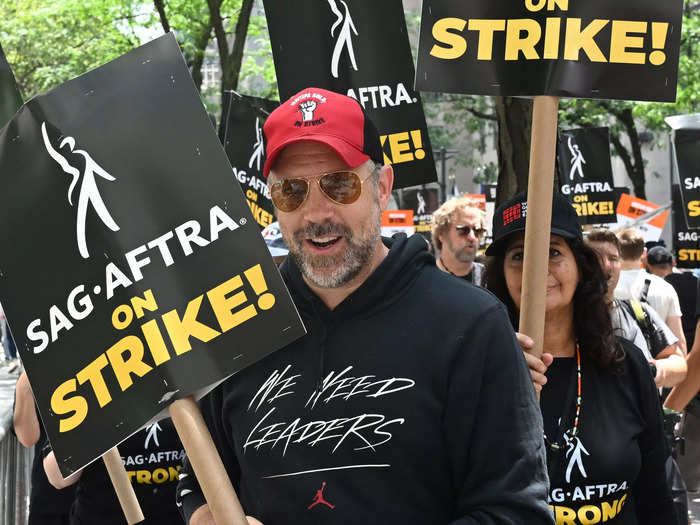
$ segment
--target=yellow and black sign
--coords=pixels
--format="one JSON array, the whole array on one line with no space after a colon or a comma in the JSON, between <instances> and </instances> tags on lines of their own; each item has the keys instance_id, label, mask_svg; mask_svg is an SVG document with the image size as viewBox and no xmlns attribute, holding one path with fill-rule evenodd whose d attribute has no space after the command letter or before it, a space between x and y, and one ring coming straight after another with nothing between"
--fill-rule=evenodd
<instances>
[{"instance_id":1,"label":"yellow and black sign","mask_svg":"<svg viewBox=\"0 0 700 525\"><path fill-rule=\"evenodd\" d=\"M232 167L234 176L241 186L256 223L263 229L275 221L274 209L262 171L266 157L262 129L267 116L271 112L278 106L279 102L243 95L230 91L224 93L224 101L219 135Z\"/></svg>"},{"instance_id":2,"label":"yellow and black sign","mask_svg":"<svg viewBox=\"0 0 700 525\"><path fill-rule=\"evenodd\" d=\"M688 221L692 219L686 212L687 209L683 201L681 187L677 184L672 185L672 213L673 235L673 247L676 258L676 263L679 268L691 269L700 268L700 228L692 229L688 227Z\"/></svg>"},{"instance_id":3,"label":"yellow and black sign","mask_svg":"<svg viewBox=\"0 0 700 525\"><path fill-rule=\"evenodd\" d=\"M557 155L560 190L570 201L577 212L581 224L594 224L613 223L617 221L615 196L610 155L609 128L585 128L561 131L558 140Z\"/></svg>"},{"instance_id":4,"label":"yellow and black sign","mask_svg":"<svg viewBox=\"0 0 700 525\"><path fill-rule=\"evenodd\" d=\"M31 384L44 425L64 477L77 470L133 434L176 399L200 392L303 335L304 329L269 252L200 99L174 37L170 33L25 104L0 136L0 173L13 173L13 184L0 191L0 207L12 220L0 221L0 244L13 247L0 253L0 296ZM175 477L172 471L128 467L137 482L160 483Z\"/></svg>"},{"instance_id":5,"label":"yellow and black sign","mask_svg":"<svg viewBox=\"0 0 700 525\"><path fill-rule=\"evenodd\" d=\"M675 101L683 1L679 0L549 0L492 0L488 2L460 2L452 0L424 0L423 5L416 86L418 90L491 95L521 96L550 95L569 97L665 101Z\"/></svg>"},{"instance_id":6,"label":"yellow and black sign","mask_svg":"<svg viewBox=\"0 0 700 525\"><path fill-rule=\"evenodd\" d=\"M331 90L356 99L378 129L384 154L384 163L393 165L395 174L394 189L436 182L437 174L420 93L413 87L415 72L403 7L401 0L383 0L376 2L361 0L326 1L310 0L264 0L280 95L283 100L310 86Z\"/></svg>"},{"instance_id":7,"label":"yellow and black sign","mask_svg":"<svg viewBox=\"0 0 700 525\"><path fill-rule=\"evenodd\" d=\"M700 169L700 129L675 129L674 134L674 147L676 155L679 179L680 200L683 208L683 218L688 228L700 232Z\"/></svg>"},{"instance_id":8,"label":"yellow and black sign","mask_svg":"<svg viewBox=\"0 0 700 525\"><path fill-rule=\"evenodd\" d=\"M431 225L433 214L439 207L439 199L438 190L434 188L422 188L405 190L402 193L402 204L405 208L413 210L414 228L416 233L420 234L429 242L431 242Z\"/></svg>"}]
</instances>

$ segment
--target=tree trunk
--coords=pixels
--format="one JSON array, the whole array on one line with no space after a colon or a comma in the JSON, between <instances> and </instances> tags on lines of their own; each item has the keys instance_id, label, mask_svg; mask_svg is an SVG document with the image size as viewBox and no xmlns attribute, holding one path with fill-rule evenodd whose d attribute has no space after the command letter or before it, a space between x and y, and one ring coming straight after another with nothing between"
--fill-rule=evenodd
<instances>
[{"instance_id":1,"label":"tree trunk","mask_svg":"<svg viewBox=\"0 0 700 525\"><path fill-rule=\"evenodd\" d=\"M255 0L242 0L234 32L233 44L230 51L220 11L222 0L208 0L210 11L210 22L216 36L222 73L221 84L222 108L224 101L224 91L237 89L250 19Z\"/></svg>"},{"instance_id":2,"label":"tree trunk","mask_svg":"<svg viewBox=\"0 0 700 525\"><path fill-rule=\"evenodd\" d=\"M638 133L631 108L626 108L619 117L624 125L630 141L634 161L633 168L629 175L632 181L634 194L639 198L646 199L645 184L645 164L642 152L642 148Z\"/></svg>"},{"instance_id":3,"label":"tree trunk","mask_svg":"<svg viewBox=\"0 0 700 525\"><path fill-rule=\"evenodd\" d=\"M195 56L191 64L192 77L198 90L201 90L201 85L203 81L202 68L206 53L206 49L210 40L212 31L212 27L210 23L206 23L201 32L196 38L196 47Z\"/></svg>"},{"instance_id":4,"label":"tree trunk","mask_svg":"<svg viewBox=\"0 0 700 525\"><path fill-rule=\"evenodd\" d=\"M633 113L632 108L629 107L620 109L615 108L606 101L599 101L598 105L604 109L611 115L615 117L624 128L629 140L631 148L631 153L623 143L618 133L611 130L611 140L616 152L622 160L633 186L633 194L640 198L646 199L645 184L645 162L643 156L642 148Z\"/></svg>"},{"instance_id":5,"label":"tree trunk","mask_svg":"<svg viewBox=\"0 0 700 525\"><path fill-rule=\"evenodd\" d=\"M495 97L495 105L498 118L498 152L499 170L496 206L512 197L519 192L527 189L529 166L532 114L532 101L528 99L508 97Z\"/></svg>"}]
</instances>

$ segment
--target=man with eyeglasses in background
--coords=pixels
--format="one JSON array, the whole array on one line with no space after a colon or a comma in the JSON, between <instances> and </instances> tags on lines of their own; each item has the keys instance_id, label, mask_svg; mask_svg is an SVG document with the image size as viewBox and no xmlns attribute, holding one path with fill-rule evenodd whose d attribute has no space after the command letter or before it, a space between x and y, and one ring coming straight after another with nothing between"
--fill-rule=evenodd
<instances>
[{"instance_id":1,"label":"man with eyeglasses in background","mask_svg":"<svg viewBox=\"0 0 700 525\"><path fill-rule=\"evenodd\" d=\"M388 240L380 237L381 213L389 202L394 176L392 167L384 164L379 134L356 99L310 87L285 102L268 117L264 127L267 155L264 171L290 256L279 267L309 334L229 378L202 401L202 412L246 513L251 523L267 525L389 523L479 524L524 523L531 525L554 525L547 501L547 479L542 436L542 421L529 373L503 306L487 292L456 281L437 269L422 237L399 234ZM188 461L184 462L177 502L188 525L214 523Z\"/></svg>"},{"instance_id":2,"label":"man with eyeglasses in background","mask_svg":"<svg viewBox=\"0 0 700 525\"><path fill-rule=\"evenodd\" d=\"M484 265L476 261L477 251L482 237L485 232L485 214L471 198L463 196L449 199L432 215L431 232L433 245L438 253L437 258L437 265L441 270L479 286L483 284Z\"/></svg>"}]
</instances>

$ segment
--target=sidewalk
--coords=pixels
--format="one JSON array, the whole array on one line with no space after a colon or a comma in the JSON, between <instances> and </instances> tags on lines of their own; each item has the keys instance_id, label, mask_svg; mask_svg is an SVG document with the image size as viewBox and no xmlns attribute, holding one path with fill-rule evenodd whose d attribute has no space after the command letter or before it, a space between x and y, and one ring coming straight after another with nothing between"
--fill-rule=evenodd
<instances>
[{"instance_id":1,"label":"sidewalk","mask_svg":"<svg viewBox=\"0 0 700 525\"><path fill-rule=\"evenodd\" d=\"M700 493L696 492L689 492L688 494L690 515L692 525L700 525Z\"/></svg>"}]
</instances>

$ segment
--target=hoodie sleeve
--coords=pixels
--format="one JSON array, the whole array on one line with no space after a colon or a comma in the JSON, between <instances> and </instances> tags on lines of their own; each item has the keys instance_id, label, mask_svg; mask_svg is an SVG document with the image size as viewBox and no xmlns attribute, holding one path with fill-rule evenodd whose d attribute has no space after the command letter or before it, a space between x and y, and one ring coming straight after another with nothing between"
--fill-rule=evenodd
<instances>
[{"instance_id":1,"label":"hoodie sleeve","mask_svg":"<svg viewBox=\"0 0 700 525\"><path fill-rule=\"evenodd\" d=\"M240 475L240 469L235 454L224 430L222 415L222 410L224 393L222 384L200 400L199 404L203 417L218 451L220 457L235 489L238 490ZM176 504L183 518L185 524L188 524L192 515L198 508L207 503L194 473L192 466L186 456L183 462L183 466L180 472L180 478L176 492Z\"/></svg>"},{"instance_id":2,"label":"hoodie sleeve","mask_svg":"<svg viewBox=\"0 0 700 525\"><path fill-rule=\"evenodd\" d=\"M453 465L454 486L457 494L456 518L452 525L490 525L503 524L554 525L553 516L547 502L548 484L541 415L534 388L521 350L515 337L504 307L500 304L490 307L478 316L464 334L450 368L444 429Z\"/></svg>"}]
</instances>

